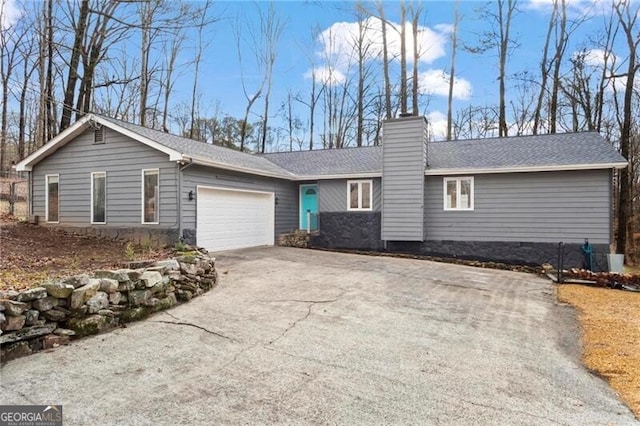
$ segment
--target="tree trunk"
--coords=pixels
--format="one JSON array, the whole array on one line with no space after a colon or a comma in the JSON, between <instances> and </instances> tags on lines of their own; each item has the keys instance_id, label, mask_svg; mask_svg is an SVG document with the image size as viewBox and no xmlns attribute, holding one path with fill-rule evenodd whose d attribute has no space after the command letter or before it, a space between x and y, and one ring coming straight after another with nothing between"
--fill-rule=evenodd
<instances>
[{"instance_id":1,"label":"tree trunk","mask_svg":"<svg viewBox=\"0 0 640 426\"><path fill-rule=\"evenodd\" d=\"M413 43L413 64L412 87L412 113L415 117L419 115L419 80L418 65L420 57L418 45L419 42L418 37L419 33L418 29L420 16L422 12L421 5L418 4L413 11L412 27Z\"/></svg>"},{"instance_id":2,"label":"tree trunk","mask_svg":"<svg viewBox=\"0 0 640 426\"><path fill-rule=\"evenodd\" d=\"M406 45L406 9L404 0L400 2L401 11L400 52L400 92L401 114L406 114L408 110L407 89L407 68Z\"/></svg>"},{"instance_id":3,"label":"tree trunk","mask_svg":"<svg viewBox=\"0 0 640 426\"><path fill-rule=\"evenodd\" d=\"M453 93L455 78L455 61L457 49L457 35L459 22L458 7L458 1L456 1L454 7L454 26L452 36L452 48L449 81L447 115L447 127L446 140L452 140L453 115Z\"/></svg>"},{"instance_id":4,"label":"tree trunk","mask_svg":"<svg viewBox=\"0 0 640 426\"><path fill-rule=\"evenodd\" d=\"M632 119L633 97L635 73L638 67L636 63L637 57L637 50L640 39L633 39L637 31L636 24L638 9L631 16L629 3L615 3L615 9L626 38L627 45L629 52L625 86L622 125L620 135L621 153L631 164L620 171L620 194L618 206L618 222L616 244L617 253L626 254L628 234L632 209L632 192L630 170L634 167L633 160L630 156ZM624 9L625 17L621 9Z\"/></svg>"},{"instance_id":5,"label":"tree trunk","mask_svg":"<svg viewBox=\"0 0 640 426\"><path fill-rule=\"evenodd\" d=\"M66 129L70 124L73 111L73 105L76 92L76 85L79 78L78 69L80 60L84 53L84 42L89 14L89 0L82 0L76 26L74 30L74 42L69 63L67 82L64 98L62 114L60 125L60 130Z\"/></svg>"},{"instance_id":6,"label":"tree trunk","mask_svg":"<svg viewBox=\"0 0 640 426\"><path fill-rule=\"evenodd\" d=\"M507 4L506 17L503 9L505 0L498 0L498 9L500 39L499 52L499 137L506 137L508 134L508 130L506 112L506 64L508 56L510 37L511 22L516 0L506 0Z\"/></svg>"},{"instance_id":7,"label":"tree trunk","mask_svg":"<svg viewBox=\"0 0 640 426\"><path fill-rule=\"evenodd\" d=\"M532 131L534 135L538 134L540 128L541 114L543 104L546 93L546 89L550 68L548 62L548 53L552 32L555 25L555 21L557 16L558 0L553 0L553 10L549 20L543 51L543 57L540 66L541 71L540 84L540 88L534 113L534 119Z\"/></svg>"},{"instance_id":8,"label":"tree trunk","mask_svg":"<svg viewBox=\"0 0 640 426\"><path fill-rule=\"evenodd\" d=\"M49 0L47 4L46 24L47 40L46 44L47 48L47 63L46 80L45 95L46 115L44 123L45 131L43 144L45 143L54 137L56 133L55 128L55 121L54 117L55 113L53 85L53 70L54 66L53 62L54 50L53 23L53 0Z\"/></svg>"},{"instance_id":9,"label":"tree trunk","mask_svg":"<svg viewBox=\"0 0 640 426\"><path fill-rule=\"evenodd\" d=\"M567 42L566 23L566 5L565 0L561 0L562 3L560 15L560 30L556 44L556 50L554 60L554 69L552 83L550 109L549 115L550 125L550 133L554 135L557 131L558 107L558 102L560 81L560 70L562 59Z\"/></svg>"},{"instance_id":10,"label":"tree trunk","mask_svg":"<svg viewBox=\"0 0 640 426\"><path fill-rule=\"evenodd\" d=\"M380 1L378 4L378 9L380 16L382 32L383 56L384 91L385 101L385 115L386 119L392 119L391 94L391 86L389 72L389 61L387 37L386 22L383 3Z\"/></svg>"}]
</instances>

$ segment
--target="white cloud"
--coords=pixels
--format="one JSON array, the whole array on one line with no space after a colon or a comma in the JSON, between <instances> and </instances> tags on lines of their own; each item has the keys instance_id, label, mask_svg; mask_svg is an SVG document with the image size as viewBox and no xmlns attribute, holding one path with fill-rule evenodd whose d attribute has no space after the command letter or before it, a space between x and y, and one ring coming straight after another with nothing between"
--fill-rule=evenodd
<instances>
[{"instance_id":1,"label":"white cloud","mask_svg":"<svg viewBox=\"0 0 640 426\"><path fill-rule=\"evenodd\" d=\"M360 36L359 26L358 22L336 22L320 34L319 39L322 48L321 55L324 60L342 69L346 69L348 65L356 62L357 52L354 47ZM444 25L436 25L433 29L419 25L418 32L418 49L420 57L419 62L428 64L445 55L445 46L449 38L452 26ZM382 39L382 25L380 19L373 16L363 21L363 45L367 47L367 58L371 60L382 57L383 46ZM396 60L400 59L400 24L391 22L387 27L387 43L389 57ZM406 49L408 62L413 62L413 25L407 21L405 28Z\"/></svg>"},{"instance_id":2,"label":"white cloud","mask_svg":"<svg viewBox=\"0 0 640 426\"><path fill-rule=\"evenodd\" d=\"M441 96L448 96L450 75L442 70L433 69L419 73L419 83L420 91L423 93ZM467 80L454 77L453 94L454 99L467 100L470 98L472 91L471 83Z\"/></svg>"},{"instance_id":3,"label":"white cloud","mask_svg":"<svg viewBox=\"0 0 640 426\"><path fill-rule=\"evenodd\" d=\"M345 74L338 70L332 67L317 67L309 70L304 74L304 78L308 79L312 79L314 76L319 83L331 85L344 83L346 79Z\"/></svg>"},{"instance_id":4,"label":"white cloud","mask_svg":"<svg viewBox=\"0 0 640 426\"><path fill-rule=\"evenodd\" d=\"M446 138L447 120L446 115L439 111L432 111L426 115L428 124L429 124L431 135L430 135L433 140L441 140Z\"/></svg>"},{"instance_id":5,"label":"white cloud","mask_svg":"<svg viewBox=\"0 0 640 426\"><path fill-rule=\"evenodd\" d=\"M611 8L611 0L566 0L567 10L569 17L584 17L605 15ZM525 4L525 9L534 10L546 13L550 13L553 8L554 0L529 0L529 2ZM556 0L560 6L561 4L560 0Z\"/></svg>"},{"instance_id":6,"label":"white cloud","mask_svg":"<svg viewBox=\"0 0 640 426\"><path fill-rule=\"evenodd\" d=\"M0 0L0 30L5 30L9 28L15 24L17 20L21 17L21 11L16 1L14 0Z\"/></svg>"},{"instance_id":7,"label":"white cloud","mask_svg":"<svg viewBox=\"0 0 640 426\"><path fill-rule=\"evenodd\" d=\"M584 50L573 53L572 58L575 59L582 58L585 65L598 68L602 68L605 64L605 57L607 52L601 49L592 49L590 50ZM609 53L609 56L606 62L610 65L617 62L617 57L613 53Z\"/></svg>"}]
</instances>

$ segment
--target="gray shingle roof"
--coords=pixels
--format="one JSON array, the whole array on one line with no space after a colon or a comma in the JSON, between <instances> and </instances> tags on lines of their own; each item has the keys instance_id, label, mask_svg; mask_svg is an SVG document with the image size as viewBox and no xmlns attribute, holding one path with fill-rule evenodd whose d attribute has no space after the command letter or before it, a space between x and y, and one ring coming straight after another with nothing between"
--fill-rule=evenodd
<instances>
[{"instance_id":1,"label":"gray shingle roof","mask_svg":"<svg viewBox=\"0 0 640 426\"><path fill-rule=\"evenodd\" d=\"M124 128L141 136L154 141L168 148L175 150L188 157L196 157L238 168L251 169L260 172L271 174L293 177L289 171L259 156L249 154L218 146L193 140L133 124L123 121L103 116L99 117L116 125Z\"/></svg>"},{"instance_id":2,"label":"gray shingle roof","mask_svg":"<svg viewBox=\"0 0 640 426\"><path fill-rule=\"evenodd\" d=\"M616 163L624 163L625 159L596 132L561 134L430 142L428 148L428 171L434 174L454 170L463 171L505 169L559 167L610 165ZM351 175L382 173L382 146L370 147L288 152L254 155L196 141L106 117L99 117L189 157L197 157L233 168L246 169L287 178L316 177L334 175Z\"/></svg>"},{"instance_id":3,"label":"gray shingle roof","mask_svg":"<svg viewBox=\"0 0 640 426\"><path fill-rule=\"evenodd\" d=\"M264 158L286 169L299 176L314 176L371 173L379 173L382 169L382 147L363 147L359 148L351 148L275 153L262 155Z\"/></svg>"},{"instance_id":4,"label":"gray shingle roof","mask_svg":"<svg viewBox=\"0 0 640 426\"><path fill-rule=\"evenodd\" d=\"M571 133L503 138L494 138L467 140L431 142L428 147L429 169L435 171L441 169L484 169L567 166L607 164L625 162L624 158L596 132L584 132L580 133Z\"/></svg>"}]
</instances>

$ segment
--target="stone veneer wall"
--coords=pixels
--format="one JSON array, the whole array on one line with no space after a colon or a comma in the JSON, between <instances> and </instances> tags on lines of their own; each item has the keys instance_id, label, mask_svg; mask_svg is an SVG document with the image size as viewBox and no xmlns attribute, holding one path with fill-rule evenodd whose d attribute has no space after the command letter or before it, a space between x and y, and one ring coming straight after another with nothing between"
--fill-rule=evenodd
<instances>
[{"instance_id":1,"label":"stone veneer wall","mask_svg":"<svg viewBox=\"0 0 640 426\"><path fill-rule=\"evenodd\" d=\"M487 261L535 266L547 263L558 268L558 243L508 242L470 241L427 241L423 242L387 242L387 251L421 254L438 257L453 258L469 260ZM564 269L575 268L581 268L583 260L580 244L564 244ZM593 271L608 271L606 256L609 252L609 246L604 244L594 244L593 249Z\"/></svg>"},{"instance_id":2,"label":"stone veneer wall","mask_svg":"<svg viewBox=\"0 0 640 426\"><path fill-rule=\"evenodd\" d=\"M382 250L383 244L381 238L381 212L321 212L319 215L319 232L317 236L312 237L308 246L334 249Z\"/></svg>"},{"instance_id":3,"label":"stone veneer wall","mask_svg":"<svg viewBox=\"0 0 640 426\"><path fill-rule=\"evenodd\" d=\"M60 280L45 282L39 287L21 291L0 291L0 361L4 362L43 349L51 348L65 343L73 336L80 337L95 334L123 323L139 320L154 312L166 309L197 296L214 287L217 282L217 273L215 269L215 260L204 252L192 251L172 259L154 262L135 262L130 265L132 269L108 270L95 271L92 275L80 275Z\"/></svg>"},{"instance_id":4,"label":"stone veneer wall","mask_svg":"<svg viewBox=\"0 0 640 426\"><path fill-rule=\"evenodd\" d=\"M558 267L558 243L510 242L488 241L436 241L410 242L388 241L386 247L381 239L381 212L320 212L319 217L319 232L315 235L311 235L308 240L297 238L295 234L289 234L278 243L282 245L336 249L368 250L410 253L437 257L496 262L525 265L540 265L546 263ZM582 268L582 259L581 244L564 244L564 268ZM593 271L604 271L608 269L606 255L610 252L607 244L594 244Z\"/></svg>"}]
</instances>

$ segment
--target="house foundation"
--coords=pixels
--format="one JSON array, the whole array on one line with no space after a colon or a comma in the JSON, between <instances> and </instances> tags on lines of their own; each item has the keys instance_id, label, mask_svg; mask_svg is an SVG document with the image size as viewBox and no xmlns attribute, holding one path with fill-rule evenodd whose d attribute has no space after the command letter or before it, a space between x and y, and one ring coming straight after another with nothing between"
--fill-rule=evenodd
<instances>
[{"instance_id":1,"label":"house foundation","mask_svg":"<svg viewBox=\"0 0 640 426\"><path fill-rule=\"evenodd\" d=\"M557 268L559 264L559 243L480 241L435 240L419 242L388 241L386 247L381 238L381 212L320 212L319 217L320 228L318 234L310 239L309 246L320 248L385 251L403 253L409 253L446 258L483 261L522 265L537 266L547 263ZM563 244L563 255L562 264L565 269L582 268L584 259L581 244L575 243ZM607 271L608 244L593 244L592 271Z\"/></svg>"}]
</instances>

